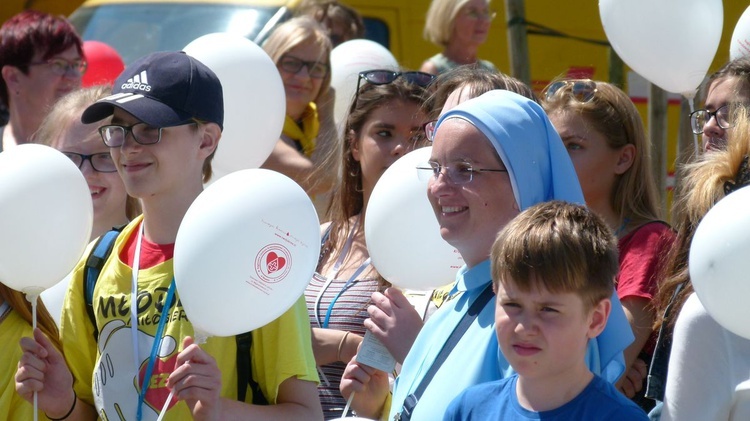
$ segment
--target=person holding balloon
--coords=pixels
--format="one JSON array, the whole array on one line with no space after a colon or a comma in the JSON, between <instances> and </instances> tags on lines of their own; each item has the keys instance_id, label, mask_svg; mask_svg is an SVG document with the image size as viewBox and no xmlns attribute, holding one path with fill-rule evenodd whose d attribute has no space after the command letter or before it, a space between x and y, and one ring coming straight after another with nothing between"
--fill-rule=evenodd
<instances>
[{"instance_id":1,"label":"person holding balloon","mask_svg":"<svg viewBox=\"0 0 750 421\"><path fill-rule=\"evenodd\" d=\"M490 0L433 0L428 10L424 30L424 38L443 49L440 53L427 59L421 66L421 71L437 75L461 65L475 63L480 67L497 72L496 67L489 61L478 59L477 54L479 47L486 41L491 23L496 13L489 8Z\"/></svg>"},{"instance_id":2,"label":"person holding balloon","mask_svg":"<svg viewBox=\"0 0 750 421\"><path fill-rule=\"evenodd\" d=\"M277 171L291 178L299 184L312 196L329 191L335 181L336 169L332 168L325 172L314 172L328 152L337 146L333 121L332 112L321 113L317 104L327 95L331 79L330 62L331 42L325 29L310 16L302 16L288 20L276 28L262 46L276 65L283 81L286 98L286 118L281 137L262 167Z\"/></svg>"},{"instance_id":3,"label":"person holding balloon","mask_svg":"<svg viewBox=\"0 0 750 421\"><path fill-rule=\"evenodd\" d=\"M370 262L364 235L365 212L375 184L387 168L407 152L427 144L422 128L426 118L420 110L426 86L433 78L414 77L413 73L404 73L382 70L362 72L364 81L352 103L345 130L345 140L340 154L331 154L330 159L340 159L343 155L341 180L330 201L328 215L330 222L323 226L323 250L318 268L305 293L313 332L313 348L323 381L319 386L319 393L326 418L341 417L346 402L338 389L345 365L355 354L365 332L364 321L368 316L367 307L373 292L382 290L390 285L380 277Z\"/></svg>"},{"instance_id":4,"label":"person holding balloon","mask_svg":"<svg viewBox=\"0 0 750 421\"><path fill-rule=\"evenodd\" d=\"M493 324L495 304L491 286L489 254L497 233L514 217L533 204L554 199L582 204L584 200L571 160L543 110L537 103L512 92L495 90L460 104L443 114L438 121L430 161L417 169L429 177L428 197L439 223L441 236L459 251L466 264L458 273L454 291L457 296L443 305L425 324L406 358L390 397L387 375L352 359L345 370L341 385L343 395L349 397L354 393L352 405L360 416L377 418L387 412L389 420L398 414L403 419L441 419L450 401L464 389L478 383L505 378L510 366L499 352ZM613 312L602 335L589 343L587 363L591 370L613 383L623 372L622 350L632 342L632 335L615 295L613 302Z\"/></svg>"},{"instance_id":5,"label":"person holding balloon","mask_svg":"<svg viewBox=\"0 0 750 421\"><path fill-rule=\"evenodd\" d=\"M726 142L727 130L733 127L731 117L732 107L738 105L750 106L750 57L740 57L727 63L718 70L709 76L706 88L706 96L704 108L695 111L690 114L690 123L694 134L703 134L703 152L726 148Z\"/></svg>"},{"instance_id":6,"label":"person holding balloon","mask_svg":"<svg viewBox=\"0 0 750 421\"><path fill-rule=\"evenodd\" d=\"M657 294L657 309L662 317L658 320L664 340L666 354L662 362L668 361L668 369L665 373L652 365L651 379L664 393L661 420L744 420L750 418L750 402L747 385L750 381L750 340L746 334L740 336L737 331L731 331L716 321L722 319L738 319L730 304L709 308L716 300L700 294L724 291L734 291L726 279L710 279L699 278L694 266L706 260L692 254L695 247L716 247L716 244L699 244L700 223L709 219L710 211L724 200L750 184L750 167L747 160L750 155L750 114L745 110L740 110L734 116L735 127L729 132L727 148L707 154L702 160L687 165L683 185L675 205L679 231L677 246L670 253L668 263L668 276ZM722 262L710 261L711 265L728 264L728 258ZM734 209L731 214L736 214L741 209ZM741 230L742 226L729 228ZM652 419L660 419L652 413ZM745 324L739 319L736 324ZM737 276L744 282L744 276ZM743 245L730 242L738 247Z\"/></svg>"},{"instance_id":7,"label":"person holding balloon","mask_svg":"<svg viewBox=\"0 0 750 421\"><path fill-rule=\"evenodd\" d=\"M190 206L203 190L203 184L211 175L211 161L220 140L224 117L222 87L216 75L199 61L181 52L158 52L138 59L118 77L112 94L87 108L80 119L85 125L113 117L98 128L129 194L141 200L144 214L130 223L119 235L98 279L92 300L96 327L91 323L84 300L82 272L87 255L74 270L73 280L64 305L61 332L65 360L41 331L21 340L22 356L16 375L16 391L29 401L36 392L40 408L51 418L92 419L96 418L153 419L166 407L166 419L234 419L239 418L318 419L323 417L316 395L317 376L311 349L310 330L301 297L291 309L269 324L254 331L251 350L252 372L259 389L247 393L246 403L262 397L272 405L251 405L237 401L237 347L235 337L210 337L204 345L194 343L195 326L188 320L175 287L173 261L174 245L180 223ZM137 84L132 79L145 75ZM177 400L171 400L170 388Z\"/></svg>"},{"instance_id":8,"label":"person holding balloon","mask_svg":"<svg viewBox=\"0 0 750 421\"><path fill-rule=\"evenodd\" d=\"M674 240L674 234L669 225L661 221L658 194L650 164L650 145L637 110L626 94L613 85L599 81L568 79L552 82L544 92L544 106L552 123L562 138L577 172L587 205L605 220L618 238L620 269L616 281L616 290L636 339L625 351L625 363L636 371L618 381L618 388L627 396L633 398L642 388L646 365L650 361L656 338L652 327L655 317L651 304L657 286L662 257L670 248ZM651 402L638 396L639 403L649 410Z\"/></svg>"},{"instance_id":9,"label":"person holding balloon","mask_svg":"<svg viewBox=\"0 0 750 421\"><path fill-rule=\"evenodd\" d=\"M19 144L28 143L44 117L56 100L81 86L81 80L87 65L83 56L82 41L72 25L64 18L33 10L27 10L12 17L0 27L0 100L9 112L9 123L0 128L0 151Z\"/></svg>"}]
</instances>

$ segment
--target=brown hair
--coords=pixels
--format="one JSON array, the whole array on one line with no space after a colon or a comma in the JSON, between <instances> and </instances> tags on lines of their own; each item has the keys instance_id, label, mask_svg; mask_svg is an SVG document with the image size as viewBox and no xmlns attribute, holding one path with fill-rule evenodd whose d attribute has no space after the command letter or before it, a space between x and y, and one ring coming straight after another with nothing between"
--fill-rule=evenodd
<instances>
[{"instance_id":1,"label":"brown hair","mask_svg":"<svg viewBox=\"0 0 750 421\"><path fill-rule=\"evenodd\" d=\"M510 221L498 235L491 249L491 271L494 285L511 283L521 291L528 292L535 288L543 288L552 293L575 293L581 297L588 311L602 300L610 297L613 293L615 277L619 269L617 242L610 229L602 219L584 206L560 201L549 201L532 206Z\"/></svg>"},{"instance_id":2,"label":"brown hair","mask_svg":"<svg viewBox=\"0 0 750 421\"><path fill-rule=\"evenodd\" d=\"M579 115L595 130L606 138L608 146L616 151L629 143L635 146L635 152L632 165L627 171L618 176L610 196L610 205L621 219L628 218L636 224L661 219L661 213L658 190L654 179L650 156L651 143L646 135L640 115L628 95L612 84L595 80L596 90L591 101L583 102L571 95L571 85L563 86L550 98L543 98L543 105L546 112L551 114L557 111Z\"/></svg>"},{"instance_id":3,"label":"brown hair","mask_svg":"<svg viewBox=\"0 0 750 421\"><path fill-rule=\"evenodd\" d=\"M538 99L531 88L523 82L508 75L483 68L475 63L460 66L440 74L431 85L436 87L424 102L423 109L430 119L437 119L448 97L457 89L466 87L469 91L471 97L476 97L486 92L497 89L506 90L517 93L538 103Z\"/></svg>"},{"instance_id":4,"label":"brown hair","mask_svg":"<svg viewBox=\"0 0 750 421\"><path fill-rule=\"evenodd\" d=\"M364 23L361 16L355 9L350 7L335 0L308 0L302 2L296 16L307 15L311 16L322 25L328 29L331 40L334 46L351 39L360 38L364 35L365 29ZM330 33L331 29L336 23L340 24L346 30L341 39L334 39L334 35L339 35Z\"/></svg>"},{"instance_id":5,"label":"brown hair","mask_svg":"<svg viewBox=\"0 0 750 421\"><path fill-rule=\"evenodd\" d=\"M0 298L4 301L24 320L30 325L33 325L32 316L32 306L23 293L12 289L1 283L0 284ZM37 326L50 340L58 350L62 349L57 326L54 320L46 308L42 300L38 298L37 311ZM5 344L2 346L17 346L14 344Z\"/></svg>"},{"instance_id":6,"label":"brown hair","mask_svg":"<svg viewBox=\"0 0 750 421\"><path fill-rule=\"evenodd\" d=\"M705 85L705 92L707 93L715 81L732 78L736 78L738 82L735 95L739 96L745 93L747 97L746 100L750 102L750 57L742 57L729 61L718 70L710 75Z\"/></svg>"}]
</instances>

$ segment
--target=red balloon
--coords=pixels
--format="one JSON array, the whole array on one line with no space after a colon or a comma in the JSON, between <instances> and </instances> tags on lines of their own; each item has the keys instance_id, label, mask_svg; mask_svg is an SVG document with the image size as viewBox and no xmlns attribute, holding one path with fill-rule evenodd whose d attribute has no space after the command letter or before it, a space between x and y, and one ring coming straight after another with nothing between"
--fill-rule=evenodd
<instances>
[{"instance_id":1,"label":"red balloon","mask_svg":"<svg viewBox=\"0 0 750 421\"><path fill-rule=\"evenodd\" d=\"M86 40L83 44L83 49L84 55L88 63L87 69L82 78L82 85L86 87L106 84L111 85L119 75L125 68L123 60L114 48L100 41Z\"/></svg>"}]
</instances>

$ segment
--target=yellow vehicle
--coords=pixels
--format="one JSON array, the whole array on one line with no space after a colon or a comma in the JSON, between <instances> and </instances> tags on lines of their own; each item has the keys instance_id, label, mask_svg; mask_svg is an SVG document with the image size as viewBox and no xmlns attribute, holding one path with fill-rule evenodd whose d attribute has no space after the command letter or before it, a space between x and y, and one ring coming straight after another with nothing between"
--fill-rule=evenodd
<instances>
[{"instance_id":1,"label":"yellow vehicle","mask_svg":"<svg viewBox=\"0 0 750 421\"><path fill-rule=\"evenodd\" d=\"M221 31L235 32L257 41L264 39L275 24L288 18L300 0L86 0L70 15L71 20L84 38L100 40L114 46L127 62L154 50L178 50L203 34ZM551 80L560 76L584 77L601 80L609 80L609 50L599 16L598 3L590 0L568 0L564 2L526 1L526 22L532 87L539 91ZM425 41L421 35L430 0L340 0L359 11L366 23L366 37L381 43L390 50L403 67L418 68L423 60L438 52L440 48ZM506 16L504 8L506 1L493 0L491 4L498 12L490 30L488 41L480 48L479 57L493 62L501 71L510 72ZM710 71L714 71L728 60L729 40L734 26L747 5L742 2L724 2L724 29L721 43ZM2 13L20 11L21 4L56 13L67 13L79 4L82 0L3 0ZM679 97L672 95L668 112L667 170L673 173L681 109ZM626 71L624 88L639 108L647 125L647 83L636 74Z\"/></svg>"}]
</instances>

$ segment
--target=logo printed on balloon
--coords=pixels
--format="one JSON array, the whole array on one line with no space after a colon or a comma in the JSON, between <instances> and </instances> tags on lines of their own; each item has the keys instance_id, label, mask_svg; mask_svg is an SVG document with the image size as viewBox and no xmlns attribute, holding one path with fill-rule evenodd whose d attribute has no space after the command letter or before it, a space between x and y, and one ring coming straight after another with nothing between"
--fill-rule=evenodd
<instances>
[{"instance_id":1,"label":"logo printed on balloon","mask_svg":"<svg viewBox=\"0 0 750 421\"><path fill-rule=\"evenodd\" d=\"M268 283L276 283L282 281L288 274L291 268L291 253L286 247L280 244L269 244L261 249L255 260L255 267L258 277L262 280Z\"/></svg>"}]
</instances>

